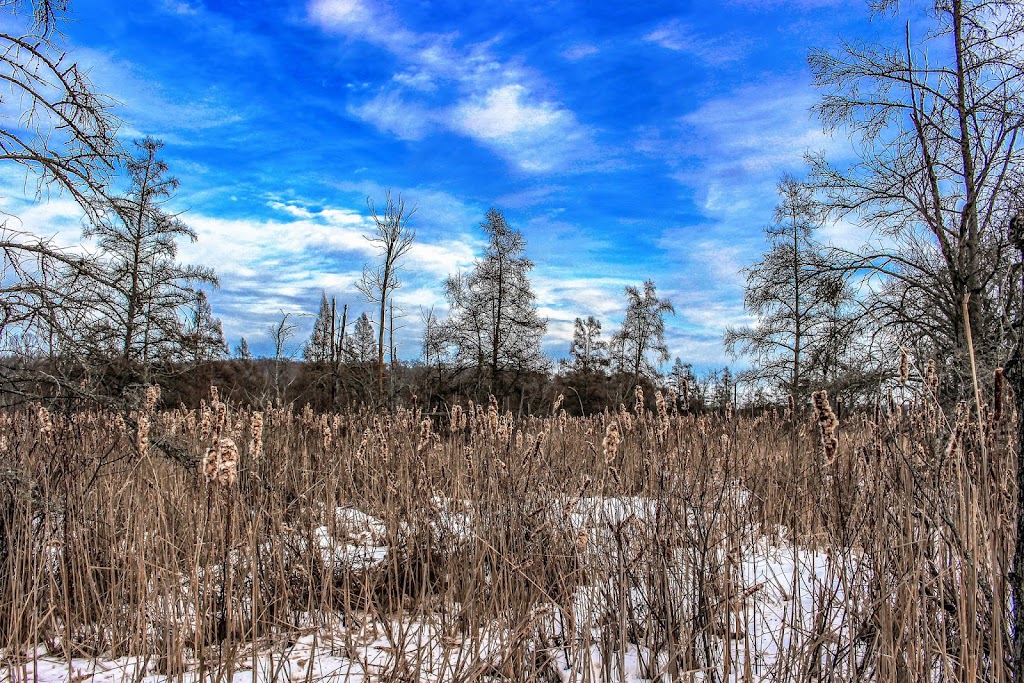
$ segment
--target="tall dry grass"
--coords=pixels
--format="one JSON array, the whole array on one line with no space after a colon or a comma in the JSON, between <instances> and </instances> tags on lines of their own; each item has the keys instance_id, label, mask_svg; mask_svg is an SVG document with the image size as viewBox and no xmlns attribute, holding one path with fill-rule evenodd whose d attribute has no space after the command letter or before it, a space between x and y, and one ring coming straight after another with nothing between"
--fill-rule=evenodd
<instances>
[{"instance_id":1,"label":"tall dry grass","mask_svg":"<svg viewBox=\"0 0 1024 683\"><path fill-rule=\"evenodd\" d=\"M151 396L127 420L101 411L56 416L39 407L0 415L0 655L8 672L28 672L41 651L71 661L91 657L138 657L142 668L175 679L190 671L215 677L255 663L254 652L280 654L302 634L335 634L322 651L352 659L380 680L621 680L628 669L649 680L684 680L698 671L703 680L1003 680L1015 487L1012 417L990 409L980 423L965 406L945 415L928 394L900 388L885 407L838 422L821 394L816 415L681 416L659 399L656 413L621 409L585 419L559 414L516 420L490 406L459 406L441 421L412 408L389 414L324 415L280 406L229 407L215 397L198 410L157 410ZM389 642L388 656L371 663L362 654L367 632ZM161 457L159 443L175 444L177 460ZM782 602L766 600L772 590L782 591Z\"/></svg>"}]
</instances>

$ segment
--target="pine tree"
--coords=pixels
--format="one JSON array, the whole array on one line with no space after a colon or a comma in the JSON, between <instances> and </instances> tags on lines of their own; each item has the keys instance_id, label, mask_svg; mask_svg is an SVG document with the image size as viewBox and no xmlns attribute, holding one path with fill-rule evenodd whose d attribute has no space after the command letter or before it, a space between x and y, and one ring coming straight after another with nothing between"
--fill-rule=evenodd
<instances>
[{"instance_id":1,"label":"pine tree","mask_svg":"<svg viewBox=\"0 0 1024 683\"><path fill-rule=\"evenodd\" d=\"M244 361L249 361L253 359L253 357L246 339L243 335L240 339L234 350L235 357Z\"/></svg>"}]
</instances>

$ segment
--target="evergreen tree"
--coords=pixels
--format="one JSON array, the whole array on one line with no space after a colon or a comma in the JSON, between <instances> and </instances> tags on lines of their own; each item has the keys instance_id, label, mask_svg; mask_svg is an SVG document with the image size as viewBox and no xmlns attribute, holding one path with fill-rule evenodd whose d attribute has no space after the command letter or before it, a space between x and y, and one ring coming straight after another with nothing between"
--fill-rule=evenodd
<instances>
[{"instance_id":1,"label":"evergreen tree","mask_svg":"<svg viewBox=\"0 0 1024 683\"><path fill-rule=\"evenodd\" d=\"M236 346L234 352L235 357L244 361L249 361L253 359L253 357L246 339L244 336L240 338L239 342Z\"/></svg>"}]
</instances>

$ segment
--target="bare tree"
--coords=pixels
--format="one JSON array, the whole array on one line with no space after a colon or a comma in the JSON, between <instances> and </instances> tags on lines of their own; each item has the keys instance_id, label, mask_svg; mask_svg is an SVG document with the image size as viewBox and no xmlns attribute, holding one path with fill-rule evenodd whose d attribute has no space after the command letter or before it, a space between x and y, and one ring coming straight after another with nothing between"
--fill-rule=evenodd
<instances>
[{"instance_id":1,"label":"bare tree","mask_svg":"<svg viewBox=\"0 0 1024 683\"><path fill-rule=\"evenodd\" d=\"M817 345L820 336L824 334L831 303L840 295L832 285L840 281L825 271L823 261L823 246L816 241L816 208L811 189L791 176L785 174L777 186L781 199L774 212L774 224L764 229L770 246L761 261L745 269L747 279L744 298L745 309L759 318L755 326L726 329L725 348L734 357L743 354L752 356L754 367L746 374L746 378L769 382L792 398L796 406L804 406L807 390L804 365L807 353Z\"/></svg>"},{"instance_id":2,"label":"bare tree","mask_svg":"<svg viewBox=\"0 0 1024 683\"><path fill-rule=\"evenodd\" d=\"M361 280L357 283L357 287L367 302L378 304L377 331L377 356L378 402L384 398L384 366L386 318L388 302L401 284L399 277L399 260L411 249L416 232L408 227L409 220L416 211L416 206L408 211L400 194L394 200L389 189L385 195L385 205L383 215L378 214L372 199L368 198L367 203L375 225L375 233L367 239L380 249L380 263L374 267L365 266Z\"/></svg>"},{"instance_id":3,"label":"bare tree","mask_svg":"<svg viewBox=\"0 0 1024 683\"><path fill-rule=\"evenodd\" d=\"M923 6L931 23L919 29L908 21L903 41L890 45L845 41L837 51L813 50L808 61L823 97L815 109L827 130L846 128L856 141L858 159L846 169L833 166L821 154L811 156L814 183L831 215L854 217L881 239L848 261L850 268L874 272L883 282L882 295L872 300L873 314L908 340L927 339L938 355L966 359L966 332L963 301L967 298L972 337L989 364L1004 359L1011 343L1009 305L1014 305L1016 288L1008 284L1005 226L1013 212L1021 186L1021 129L1024 124L1024 72L1022 56L1024 13L1018 3L1001 0L962 0L900 3L884 0L872 4L879 14L908 14Z\"/></svg>"},{"instance_id":4,"label":"bare tree","mask_svg":"<svg viewBox=\"0 0 1024 683\"><path fill-rule=\"evenodd\" d=\"M282 311L280 320L276 323L268 326L267 330L274 346L273 373L273 390L275 398L279 403L283 400L284 390L282 379L282 369L285 363L290 359L292 354L288 347L289 342L294 336L297 325L289 321L291 314Z\"/></svg>"},{"instance_id":5,"label":"bare tree","mask_svg":"<svg viewBox=\"0 0 1024 683\"><path fill-rule=\"evenodd\" d=\"M178 180L167 175L167 164L157 157L162 142L147 138L135 143L139 153L126 163L131 186L126 195L109 199L107 212L84 230L86 237L96 237L108 286L102 289L98 305L103 314L97 322L95 333L97 344L109 347L128 363L150 363L154 360L188 356L196 339L185 340L184 335L198 332L185 330L183 315L204 322L209 304L196 285L218 285L212 269L180 264L176 260L178 238L196 241L196 232L163 207L178 187ZM201 334L208 337L209 331L202 330Z\"/></svg>"},{"instance_id":6,"label":"bare tree","mask_svg":"<svg viewBox=\"0 0 1024 683\"><path fill-rule=\"evenodd\" d=\"M655 284L651 279L643 282L643 290L633 286L626 286L627 308L620 331L613 336L612 345L619 360L619 370L629 374L633 385L637 384L641 377L654 378L657 374L655 363L665 363L670 357L664 338L665 330L664 315L676 313L673 304L667 299L658 299ZM654 355L654 364L651 360L650 354Z\"/></svg>"},{"instance_id":7,"label":"bare tree","mask_svg":"<svg viewBox=\"0 0 1024 683\"><path fill-rule=\"evenodd\" d=\"M601 371L609 365L608 350L608 343L601 338L602 326L600 321L594 316L588 316L585 320L577 317L574 323L574 335L570 346L568 363L571 370L588 373Z\"/></svg>"},{"instance_id":8,"label":"bare tree","mask_svg":"<svg viewBox=\"0 0 1024 683\"><path fill-rule=\"evenodd\" d=\"M224 358L228 355L228 347L224 337L221 320L214 315L206 293L200 290L197 293L184 330L182 354L184 360L188 363L202 363L212 360Z\"/></svg>"},{"instance_id":9,"label":"bare tree","mask_svg":"<svg viewBox=\"0 0 1024 683\"><path fill-rule=\"evenodd\" d=\"M42 197L52 190L69 194L90 217L103 213L108 184L123 154L115 134L120 121L111 113L112 101L97 93L83 71L50 39L56 23L66 8L65 1L35 1L7 0L0 3L0 9L17 14L24 10L32 16L24 34L0 32L0 78L4 83L6 106L0 116L0 164L22 166L37 182L37 193ZM92 309L97 283L107 283L90 255L68 250L17 227L15 217L0 222L0 302L0 347L8 350L18 346L43 347L51 354L67 352L78 333L76 324L96 314ZM15 382L20 374L16 366L4 364L3 378Z\"/></svg>"},{"instance_id":10,"label":"bare tree","mask_svg":"<svg viewBox=\"0 0 1024 683\"><path fill-rule=\"evenodd\" d=\"M488 247L483 257L478 260L470 274L450 276L446 283L446 293L450 308L450 315L444 326L446 340L454 349L454 359L459 368L473 368L479 393L486 381L489 392L497 394L503 393L508 378L510 387L524 372L547 368L547 360L541 349L541 340L546 329L546 320L539 317L528 275L534 264L525 256L525 241L520 232L510 227L501 212L492 208L481 225L488 237Z\"/></svg>"}]
</instances>

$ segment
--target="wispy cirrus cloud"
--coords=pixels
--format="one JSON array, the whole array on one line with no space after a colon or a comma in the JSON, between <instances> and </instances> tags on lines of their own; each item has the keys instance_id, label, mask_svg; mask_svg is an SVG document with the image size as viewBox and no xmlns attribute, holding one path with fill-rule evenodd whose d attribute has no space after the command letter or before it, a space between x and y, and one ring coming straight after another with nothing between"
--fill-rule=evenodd
<instances>
[{"instance_id":1,"label":"wispy cirrus cloud","mask_svg":"<svg viewBox=\"0 0 1024 683\"><path fill-rule=\"evenodd\" d=\"M394 11L370 4L369 0L313 0L308 7L309 19L324 31L368 42L390 52L401 66L389 81L379 86L371 97L348 107L351 114L401 139L416 140L437 131L455 132L491 149L519 170L538 173L566 170L595 156L594 131L579 122L575 114L550 94L540 75L516 60L499 58L493 49L495 40L459 47L453 34L417 33L406 28Z\"/></svg>"},{"instance_id":2,"label":"wispy cirrus cloud","mask_svg":"<svg viewBox=\"0 0 1024 683\"><path fill-rule=\"evenodd\" d=\"M732 33L710 37L698 32L688 24L678 19L673 19L663 23L644 36L644 41L655 44L665 49L688 54L708 64L717 66L736 62L744 57L749 46L749 41L738 34Z\"/></svg>"}]
</instances>

